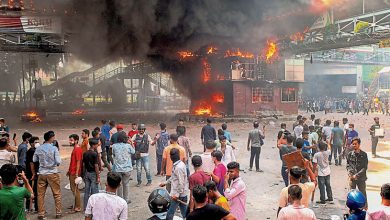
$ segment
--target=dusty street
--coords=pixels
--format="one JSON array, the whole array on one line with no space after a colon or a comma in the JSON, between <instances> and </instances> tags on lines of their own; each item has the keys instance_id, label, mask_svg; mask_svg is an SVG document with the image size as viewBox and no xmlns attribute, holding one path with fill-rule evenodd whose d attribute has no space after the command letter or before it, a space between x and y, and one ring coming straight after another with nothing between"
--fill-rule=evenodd
<instances>
[{"instance_id":1,"label":"dusty street","mask_svg":"<svg viewBox=\"0 0 390 220\"><path fill-rule=\"evenodd\" d=\"M282 121L276 121L274 126L268 125L266 129L266 137L265 144L262 148L260 163L264 173L248 172L249 153L246 149L247 132L252 128L252 122L236 122L228 123L228 130L232 132L233 145L237 147L236 155L242 167L246 172L240 173L247 185L247 213L248 219L275 219L278 206L278 199L279 193L283 186L280 170L281 163L278 151L275 146L277 131ZM99 122L101 116L94 119L89 118L85 120L70 117L62 120L56 119L49 119L42 123L22 123L11 119L7 122L11 128L11 132L15 132L20 136L23 131L28 130L42 139L43 131L54 130L61 145L60 153L63 161L60 167L62 171L61 176L63 214L73 202L71 191L63 188L69 182L65 175L68 168L71 149L68 145L67 135L74 133L80 134L83 128L92 129L97 126L101 126ZM373 159L369 158L368 185L368 191L369 208L380 204L379 190L382 183L389 182L390 170L390 149L389 134L383 139L381 139L378 148L378 154L382 157ZM335 204L313 208L319 219L331 219L331 215L341 215L345 209L345 201L347 190L347 177L345 167L345 160L342 167L332 165L331 181L335 200ZM143 186L139 188L135 187L136 181L132 179L130 190L130 197L132 202L129 206L129 219L145 219L151 215L146 202L148 195L164 178L155 178L156 169L155 156L153 146L150 151L152 159L150 165L153 178L152 187ZM362 142L363 149L370 155L371 150L368 129L373 122L374 115L365 116L359 115L348 116L350 123L354 123ZM191 140L191 148L195 154L201 153L203 147L200 143L200 131L203 124L192 122L186 122L187 135ZM159 130L158 121L169 121L168 117L156 117L146 122L147 128L146 132L153 136ZM54 218L53 198L49 189L45 201L49 220ZM131 121L140 122L138 116L116 116L112 118L118 122L124 122L128 131ZM323 119L341 120L346 114L337 113L329 114L317 113L316 116ZM390 129L389 117L378 115L388 134ZM83 219L83 214L68 215L64 214L62 219ZM174 132L176 125L176 121L167 122L169 132ZM319 191L317 187L315 201L319 199ZM27 219L36 219L36 215L29 215ZM288 129L292 130L292 120L288 124ZM214 128L219 128L221 123L214 123ZM101 186L104 190L104 183L105 177L103 176ZM132 175L134 179L136 173L134 169ZM145 179L144 172L141 178ZM103 175L108 171L104 170Z\"/></svg>"}]
</instances>

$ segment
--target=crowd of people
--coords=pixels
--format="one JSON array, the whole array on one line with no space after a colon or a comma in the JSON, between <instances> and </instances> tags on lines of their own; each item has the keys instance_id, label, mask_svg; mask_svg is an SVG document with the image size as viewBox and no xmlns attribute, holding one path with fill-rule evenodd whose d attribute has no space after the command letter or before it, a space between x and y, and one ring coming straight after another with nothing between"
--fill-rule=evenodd
<instances>
[{"instance_id":1,"label":"crowd of people","mask_svg":"<svg viewBox=\"0 0 390 220\"><path fill-rule=\"evenodd\" d=\"M390 115L390 103L388 98L383 98L375 97L371 100L367 98L358 98L354 99L348 98L332 98L330 97L314 98L307 97L300 100L299 104L299 108L307 113L312 112L314 113L324 111L325 114L333 112L342 112L353 115L354 113L356 114L363 113L363 115L367 115L374 112L383 114L387 116Z\"/></svg>"},{"instance_id":2,"label":"crowd of people","mask_svg":"<svg viewBox=\"0 0 390 220\"><path fill-rule=\"evenodd\" d=\"M85 219L132 219L128 214L128 206L131 202L129 194L131 174L135 165L137 186L142 188L142 173L145 172L147 187L152 184L150 160L151 146L155 146L156 160L156 176L165 176L165 180L149 195L148 206L153 213L151 220L176 219L179 211L182 218L190 220L203 219L247 220L246 206L247 188L244 180L240 175L242 168L236 158L236 147L232 145L232 136L225 122L218 131L213 127L211 119L207 119L200 135L204 151L201 155L193 155L183 120L179 120L175 132L169 134L165 123L159 123L160 131L153 136L146 133L146 125L133 123L129 132L125 132L123 124L102 120L101 127L97 127L92 130L82 129L80 137L77 133L69 135L69 143L73 148L70 158L70 163L66 173L74 199L66 214L85 213ZM281 128L277 135L277 145L282 163L281 174L285 187L280 192L277 216L279 220L300 219L317 219L310 206L314 198L314 191L318 185L320 197L316 204L334 204L331 182L331 165L341 166L344 159L349 179L350 192L347 199L351 219L369 219L378 220L390 218L390 184L383 184L381 192L383 206L368 210L366 190L368 159L367 153L362 150L359 135L347 118L341 122L327 120L323 126L313 113L309 119L299 115L290 132L285 123L281 123ZM12 140L9 134L10 130L4 119L0 119L0 177L0 219L26 219L26 212L38 213L38 219L46 219L45 199L46 189L50 187L54 198L56 219L62 217L62 199L59 168L62 162L59 152L59 147L54 130L44 133L42 146L38 137L25 131L22 136L22 142L18 145L14 135ZM255 121L252 130L248 131L247 148L250 153L249 172L255 163L256 172L264 172L260 167L260 154L266 138L266 127ZM373 125L368 129L371 135L372 145L372 156L377 158L376 150L378 141L381 136L379 118L375 117ZM108 169L105 190L99 191L101 176L103 169ZM80 192L84 187L84 195L82 204Z\"/></svg>"}]
</instances>

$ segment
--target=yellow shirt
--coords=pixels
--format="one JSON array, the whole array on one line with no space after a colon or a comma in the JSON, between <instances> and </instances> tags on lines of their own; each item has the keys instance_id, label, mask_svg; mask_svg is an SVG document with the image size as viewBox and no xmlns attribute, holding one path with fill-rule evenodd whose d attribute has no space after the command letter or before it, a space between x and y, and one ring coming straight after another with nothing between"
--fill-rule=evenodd
<instances>
[{"instance_id":1,"label":"yellow shirt","mask_svg":"<svg viewBox=\"0 0 390 220\"><path fill-rule=\"evenodd\" d=\"M222 196L215 201L215 205L219 206L226 210L227 211L231 212L230 211L230 207L227 200L224 196Z\"/></svg>"}]
</instances>

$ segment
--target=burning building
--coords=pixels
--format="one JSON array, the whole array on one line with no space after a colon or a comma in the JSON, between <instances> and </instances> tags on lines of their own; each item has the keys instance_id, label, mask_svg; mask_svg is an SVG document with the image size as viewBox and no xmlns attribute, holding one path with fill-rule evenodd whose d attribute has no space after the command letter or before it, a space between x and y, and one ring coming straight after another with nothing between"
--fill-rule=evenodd
<instances>
[{"instance_id":1,"label":"burning building","mask_svg":"<svg viewBox=\"0 0 390 220\"><path fill-rule=\"evenodd\" d=\"M195 61L199 63L195 70L200 74L191 74L198 77L191 86L191 102L190 113L197 115L213 116L236 115L248 115L268 113L293 114L298 113L298 94L300 83L304 81L303 72L303 62L295 60L280 61L277 46L275 42L268 42L267 47L262 54L258 55L238 49L228 50L224 53L219 52L208 53Z\"/></svg>"}]
</instances>

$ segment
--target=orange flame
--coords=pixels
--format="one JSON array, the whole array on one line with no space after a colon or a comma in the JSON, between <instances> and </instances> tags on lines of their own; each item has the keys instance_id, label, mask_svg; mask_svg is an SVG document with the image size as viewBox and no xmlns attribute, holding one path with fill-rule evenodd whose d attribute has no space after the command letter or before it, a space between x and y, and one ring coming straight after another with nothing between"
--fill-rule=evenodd
<instances>
[{"instance_id":1,"label":"orange flame","mask_svg":"<svg viewBox=\"0 0 390 220\"><path fill-rule=\"evenodd\" d=\"M215 94L212 96L213 101L217 103L224 103L224 95L219 93Z\"/></svg>"},{"instance_id":2,"label":"orange flame","mask_svg":"<svg viewBox=\"0 0 390 220\"><path fill-rule=\"evenodd\" d=\"M212 109L211 105L207 104L206 102L202 101L199 105L194 111L195 115L211 115L212 113Z\"/></svg>"},{"instance_id":3,"label":"orange flame","mask_svg":"<svg viewBox=\"0 0 390 220\"><path fill-rule=\"evenodd\" d=\"M271 63L278 58L279 54L279 49L275 41L267 41L267 46L265 50L265 58L267 63Z\"/></svg>"},{"instance_id":4,"label":"orange flame","mask_svg":"<svg viewBox=\"0 0 390 220\"><path fill-rule=\"evenodd\" d=\"M80 109L74 111L70 114L75 115L82 115L86 114L86 110Z\"/></svg>"},{"instance_id":5,"label":"orange flame","mask_svg":"<svg viewBox=\"0 0 390 220\"><path fill-rule=\"evenodd\" d=\"M38 122L42 122L42 118L41 120L37 112L31 111L29 113L28 111L25 115L27 121L28 119L28 121L37 123Z\"/></svg>"},{"instance_id":6,"label":"orange flame","mask_svg":"<svg viewBox=\"0 0 390 220\"><path fill-rule=\"evenodd\" d=\"M205 84L211 80L211 66L207 59L203 58L205 59L202 59L202 82Z\"/></svg>"},{"instance_id":7,"label":"orange flame","mask_svg":"<svg viewBox=\"0 0 390 220\"><path fill-rule=\"evenodd\" d=\"M304 31L302 32L298 32L294 34L293 33L290 37L290 39L293 41L300 42L304 40L305 38L305 33L309 32L309 27L306 27Z\"/></svg>"},{"instance_id":8,"label":"orange flame","mask_svg":"<svg viewBox=\"0 0 390 220\"><path fill-rule=\"evenodd\" d=\"M188 51L182 51L178 52L178 53L181 58L181 59L185 59L189 57L193 57L194 55L192 52Z\"/></svg>"},{"instance_id":9,"label":"orange flame","mask_svg":"<svg viewBox=\"0 0 390 220\"><path fill-rule=\"evenodd\" d=\"M225 58L228 57L235 57L250 58L254 58L254 54L249 52L244 52L246 51L240 52L242 51L238 48L235 50L227 50L225 54Z\"/></svg>"},{"instance_id":10,"label":"orange flame","mask_svg":"<svg viewBox=\"0 0 390 220\"><path fill-rule=\"evenodd\" d=\"M207 54L215 54L218 49L215 47L212 46L208 48Z\"/></svg>"}]
</instances>

